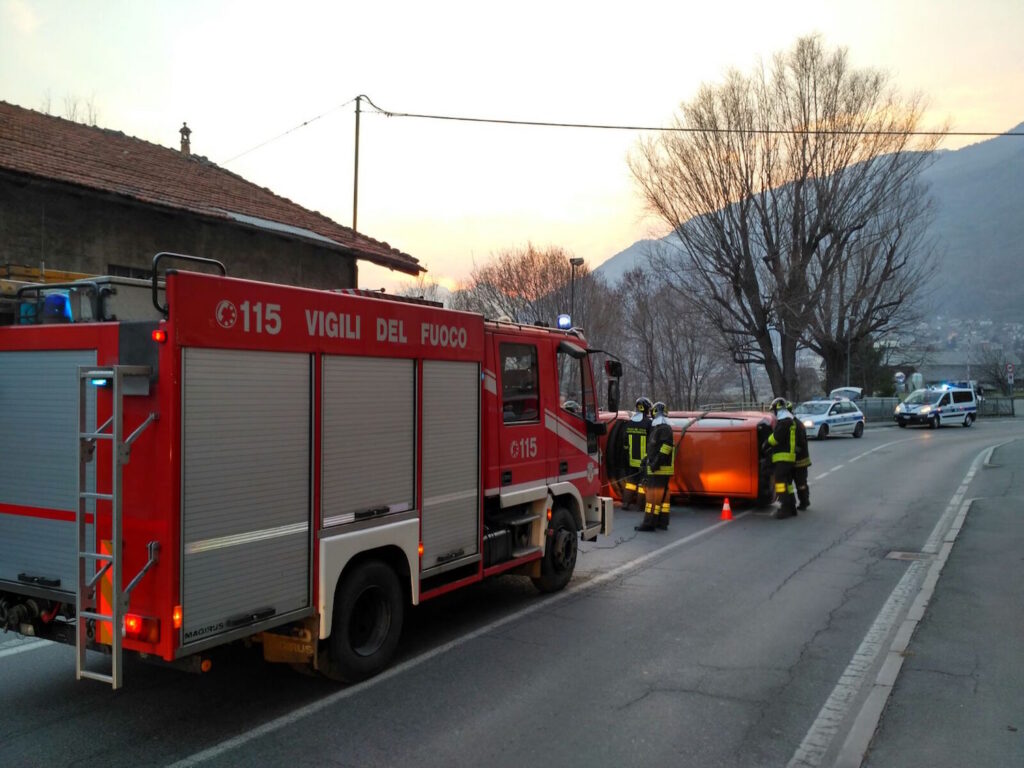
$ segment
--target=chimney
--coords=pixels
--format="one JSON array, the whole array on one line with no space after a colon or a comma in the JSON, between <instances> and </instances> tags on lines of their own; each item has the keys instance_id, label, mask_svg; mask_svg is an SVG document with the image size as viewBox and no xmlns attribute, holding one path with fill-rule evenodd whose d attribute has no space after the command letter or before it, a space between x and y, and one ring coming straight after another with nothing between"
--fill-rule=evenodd
<instances>
[{"instance_id":1,"label":"chimney","mask_svg":"<svg viewBox=\"0 0 1024 768\"><path fill-rule=\"evenodd\" d=\"M181 154L190 155L190 139L191 129L189 129L186 122L183 122L182 128L179 131L181 138Z\"/></svg>"}]
</instances>

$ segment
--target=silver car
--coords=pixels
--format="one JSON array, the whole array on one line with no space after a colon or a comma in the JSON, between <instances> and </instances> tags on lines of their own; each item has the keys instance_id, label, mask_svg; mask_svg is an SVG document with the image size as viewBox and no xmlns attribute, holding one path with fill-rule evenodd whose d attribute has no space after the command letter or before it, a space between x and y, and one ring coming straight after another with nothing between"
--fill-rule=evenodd
<instances>
[{"instance_id":1,"label":"silver car","mask_svg":"<svg viewBox=\"0 0 1024 768\"><path fill-rule=\"evenodd\" d=\"M858 407L851 400L843 398L828 400L814 400L802 402L795 406L794 415L801 420L807 430L808 436L823 439L830 435L851 434L856 438L860 438L864 432L865 417Z\"/></svg>"}]
</instances>

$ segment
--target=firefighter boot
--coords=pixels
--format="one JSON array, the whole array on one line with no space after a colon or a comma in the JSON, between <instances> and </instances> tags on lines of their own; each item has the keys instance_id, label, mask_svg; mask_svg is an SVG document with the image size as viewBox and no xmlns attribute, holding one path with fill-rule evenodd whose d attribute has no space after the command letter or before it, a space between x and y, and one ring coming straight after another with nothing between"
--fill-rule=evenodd
<instances>
[{"instance_id":1,"label":"firefighter boot","mask_svg":"<svg viewBox=\"0 0 1024 768\"><path fill-rule=\"evenodd\" d=\"M809 491L809 486L797 486L797 494L799 502L796 510L805 510L810 506Z\"/></svg>"},{"instance_id":2,"label":"firefighter boot","mask_svg":"<svg viewBox=\"0 0 1024 768\"><path fill-rule=\"evenodd\" d=\"M773 514L774 519L784 519L796 515L795 494L790 491L787 483L776 483L776 492L778 496L780 504Z\"/></svg>"},{"instance_id":3,"label":"firefighter boot","mask_svg":"<svg viewBox=\"0 0 1024 768\"><path fill-rule=\"evenodd\" d=\"M666 502L661 505L660 515L658 516L657 527L660 530L667 530L669 526L670 516L670 504Z\"/></svg>"},{"instance_id":4,"label":"firefighter boot","mask_svg":"<svg viewBox=\"0 0 1024 768\"><path fill-rule=\"evenodd\" d=\"M628 511L632 509L634 504L634 501L637 497L637 487L635 483L626 482L624 485L624 490L622 496L622 511Z\"/></svg>"},{"instance_id":5,"label":"firefighter boot","mask_svg":"<svg viewBox=\"0 0 1024 768\"><path fill-rule=\"evenodd\" d=\"M652 504L648 502L645 506L645 514L641 525L635 526L635 530L640 531L651 531L655 530L655 516Z\"/></svg>"}]
</instances>

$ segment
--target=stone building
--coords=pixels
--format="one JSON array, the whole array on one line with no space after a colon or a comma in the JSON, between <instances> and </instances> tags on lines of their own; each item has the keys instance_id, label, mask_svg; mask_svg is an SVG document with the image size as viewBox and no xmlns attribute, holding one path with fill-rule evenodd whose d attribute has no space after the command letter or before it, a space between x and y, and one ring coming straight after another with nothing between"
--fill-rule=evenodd
<instances>
[{"instance_id":1,"label":"stone building","mask_svg":"<svg viewBox=\"0 0 1024 768\"><path fill-rule=\"evenodd\" d=\"M182 124L180 152L113 131L86 125L0 102L0 264L20 264L94 275L148 276L156 252L174 252L217 259L225 263L229 275L318 288L358 287L358 260L362 260L414 276L424 271L415 258L279 196L190 152L189 128Z\"/></svg>"}]
</instances>

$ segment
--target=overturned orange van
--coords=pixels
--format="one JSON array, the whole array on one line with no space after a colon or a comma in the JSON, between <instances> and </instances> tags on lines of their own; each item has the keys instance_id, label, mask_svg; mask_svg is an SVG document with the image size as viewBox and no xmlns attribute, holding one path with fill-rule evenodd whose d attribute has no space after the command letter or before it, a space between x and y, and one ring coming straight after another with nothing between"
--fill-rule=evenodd
<instances>
[{"instance_id":1,"label":"overturned orange van","mask_svg":"<svg viewBox=\"0 0 1024 768\"><path fill-rule=\"evenodd\" d=\"M773 414L754 411L683 412L674 411L667 414L676 440L675 473L670 482L670 493L675 501L729 498L733 500L748 500L759 507L773 503L775 497L770 460L761 455L760 446L766 441L774 426ZM635 470L629 467L625 443L625 426L632 414L626 411L601 415L608 425L602 452L602 479L607 487L605 492L620 500L623 484Z\"/></svg>"}]
</instances>

